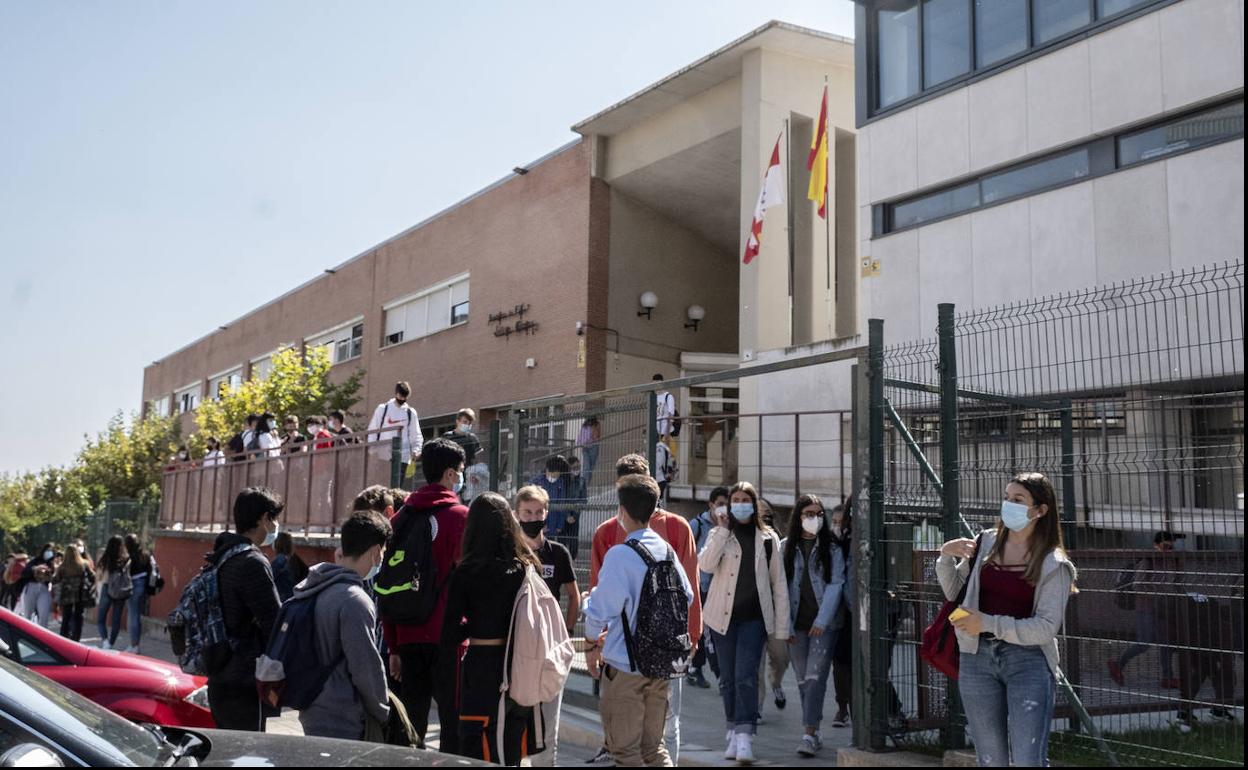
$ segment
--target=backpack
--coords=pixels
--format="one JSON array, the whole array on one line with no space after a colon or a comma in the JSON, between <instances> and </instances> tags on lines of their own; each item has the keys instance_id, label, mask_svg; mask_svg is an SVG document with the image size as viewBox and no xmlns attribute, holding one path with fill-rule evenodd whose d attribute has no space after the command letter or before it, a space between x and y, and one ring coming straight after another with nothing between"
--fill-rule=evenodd
<instances>
[{"instance_id":1,"label":"backpack","mask_svg":"<svg viewBox=\"0 0 1248 770\"><path fill-rule=\"evenodd\" d=\"M533 706L554 700L562 691L570 672L575 650L567 631L559 603L534 567L526 565L524 579L517 594L513 609L506 655L511 661L500 690L521 706Z\"/></svg>"},{"instance_id":2,"label":"backpack","mask_svg":"<svg viewBox=\"0 0 1248 770\"><path fill-rule=\"evenodd\" d=\"M148 596L154 596L160 593L165 586L165 580L161 574L157 563L154 556L149 555L149 575L145 591Z\"/></svg>"},{"instance_id":3,"label":"backpack","mask_svg":"<svg viewBox=\"0 0 1248 770\"><path fill-rule=\"evenodd\" d=\"M682 675L688 666L692 649L691 637L688 632L688 614L689 602L683 587L673 551L669 546L667 559L658 562L645 546L633 538L624 542L643 559L647 568L636 612L636 632L631 630L626 611L620 612L631 671L651 679L669 679Z\"/></svg>"},{"instance_id":4,"label":"backpack","mask_svg":"<svg viewBox=\"0 0 1248 770\"><path fill-rule=\"evenodd\" d=\"M1136 593L1133 589L1138 562L1133 561L1118 572L1115 580L1114 593L1114 603L1119 609L1133 611L1136 607Z\"/></svg>"},{"instance_id":5,"label":"backpack","mask_svg":"<svg viewBox=\"0 0 1248 770\"><path fill-rule=\"evenodd\" d=\"M231 454L240 454L248 448L244 444L242 432L237 433L228 441L227 446Z\"/></svg>"},{"instance_id":6,"label":"backpack","mask_svg":"<svg viewBox=\"0 0 1248 770\"><path fill-rule=\"evenodd\" d=\"M250 438L246 443L245 450L250 451L261 450L260 441L261 431L255 429Z\"/></svg>"},{"instance_id":7,"label":"backpack","mask_svg":"<svg viewBox=\"0 0 1248 770\"><path fill-rule=\"evenodd\" d=\"M457 503L450 503L427 510L418 510L404 504L394 518L399 522L380 570L374 582L374 591L378 598L378 608L383 618L392 623L423 624L434 614L442 587L437 585L437 569L433 556L434 514Z\"/></svg>"},{"instance_id":8,"label":"backpack","mask_svg":"<svg viewBox=\"0 0 1248 770\"><path fill-rule=\"evenodd\" d=\"M289 599L282 604L264 653L256 662L256 677L262 700L271 708L307 709L319 696L331 674L344 658L345 653L341 653L332 661L324 662L318 652L315 613L319 593L309 597Z\"/></svg>"},{"instance_id":9,"label":"backpack","mask_svg":"<svg viewBox=\"0 0 1248 770\"><path fill-rule=\"evenodd\" d=\"M175 609L168 616L167 627L174 654L178 656L181 669L188 674L207 676L219 671L228 661L233 652L234 643L230 639L225 625L218 581L218 571L227 561L235 556L251 550L256 547L248 542L227 549L215 565L207 565L186 586Z\"/></svg>"},{"instance_id":10,"label":"backpack","mask_svg":"<svg viewBox=\"0 0 1248 770\"><path fill-rule=\"evenodd\" d=\"M129 599L133 592L133 583L127 566L109 571L106 587L109 598L114 601L123 601Z\"/></svg>"}]
</instances>

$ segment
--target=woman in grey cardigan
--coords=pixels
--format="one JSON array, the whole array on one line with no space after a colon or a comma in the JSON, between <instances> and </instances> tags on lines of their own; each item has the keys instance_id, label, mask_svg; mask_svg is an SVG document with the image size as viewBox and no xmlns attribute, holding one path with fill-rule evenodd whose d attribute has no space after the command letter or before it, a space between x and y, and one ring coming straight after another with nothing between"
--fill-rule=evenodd
<instances>
[{"instance_id":1,"label":"woman in grey cardigan","mask_svg":"<svg viewBox=\"0 0 1248 770\"><path fill-rule=\"evenodd\" d=\"M953 622L961 654L958 687L966 709L968 726L975 744L979 766L1046 766L1047 745L1054 709L1058 655L1057 636L1062 625L1068 599L1075 590L1076 571L1063 546L1056 496L1050 480L1041 473L1020 473L1006 486L1000 519L994 530L985 530L978 540L956 539L943 544L936 571L945 595L952 601L969 579L963 609L968 613Z\"/></svg>"}]
</instances>

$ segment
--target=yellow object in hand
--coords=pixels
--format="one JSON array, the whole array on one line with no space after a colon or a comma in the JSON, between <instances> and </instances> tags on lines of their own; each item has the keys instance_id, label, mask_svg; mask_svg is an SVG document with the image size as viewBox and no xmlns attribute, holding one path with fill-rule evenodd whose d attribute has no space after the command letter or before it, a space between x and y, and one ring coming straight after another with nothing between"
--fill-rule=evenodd
<instances>
[{"instance_id":1,"label":"yellow object in hand","mask_svg":"<svg viewBox=\"0 0 1248 770\"><path fill-rule=\"evenodd\" d=\"M952 611L948 617L951 622L954 621L961 620L962 618L969 617L971 613L962 607L959 607Z\"/></svg>"}]
</instances>

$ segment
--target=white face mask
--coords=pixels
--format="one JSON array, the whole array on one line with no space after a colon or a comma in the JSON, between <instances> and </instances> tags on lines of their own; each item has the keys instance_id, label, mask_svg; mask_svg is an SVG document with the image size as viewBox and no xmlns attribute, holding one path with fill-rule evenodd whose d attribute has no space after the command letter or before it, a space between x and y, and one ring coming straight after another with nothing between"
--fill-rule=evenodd
<instances>
[{"instance_id":1,"label":"white face mask","mask_svg":"<svg viewBox=\"0 0 1248 770\"><path fill-rule=\"evenodd\" d=\"M460 423L456 425L460 433L468 434L473 432L473 425L470 423Z\"/></svg>"},{"instance_id":2,"label":"white face mask","mask_svg":"<svg viewBox=\"0 0 1248 770\"><path fill-rule=\"evenodd\" d=\"M813 518L803 517L801 522L803 530L808 534L815 535L822 529L824 522L823 517L821 516L818 518Z\"/></svg>"},{"instance_id":3,"label":"white face mask","mask_svg":"<svg viewBox=\"0 0 1248 770\"><path fill-rule=\"evenodd\" d=\"M46 561L51 561L54 556L54 552L49 550L43 552L43 559Z\"/></svg>"},{"instance_id":4,"label":"white face mask","mask_svg":"<svg viewBox=\"0 0 1248 770\"><path fill-rule=\"evenodd\" d=\"M341 425L338 421L329 421L329 429L332 431L336 431L340 429Z\"/></svg>"},{"instance_id":5,"label":"white face mask","mask_svg":"<svg viewBox=\"0 0 1248 770\"><path fill-rule=\"evenodd\" d=\"M267 422L267 427L270 432L276 430L277 425L275 420L271 420Z\"/></svg>"},{"instance_id":6,"label":"white face mask","mask_svg":"<svg viewBox=\"0 0 1248 770\"><path fill-rule=\"evenodd\" d=\"M307 431L310 435L315 437L319 433L320 429L320 425L307 425Z\"/></svg>"},{"instance_id":7,"label":"white face mask","mask_svg":"<svg viewBox=\"0 0 1248 770\"><path fill-rule=\"evenodd\" d=\"M560 475L548 473L546 475L547 480L552 483L556 482Z\"/></svg>"},{"instance_id":8,"label":"white face mask","mask_svg":"<svg viewBox=\"0 0 1248 770\"><path fill-rule=\"evenodd\" d=\"M273 531L267 532L262 544L264 546L273 546L280 529L280 523L275 521Z\"/></svg>"},{"instance_id":9,"label":"white face mask","mask_svg":"<svg viewBox=\"0 0 1248 770\"><path fill-rule=\"evenodd\" d=\"M844 529L842 525L832 524L830 527L832 533L838 538L842 537L844 533Z\"/></svg>"}]
</instances>

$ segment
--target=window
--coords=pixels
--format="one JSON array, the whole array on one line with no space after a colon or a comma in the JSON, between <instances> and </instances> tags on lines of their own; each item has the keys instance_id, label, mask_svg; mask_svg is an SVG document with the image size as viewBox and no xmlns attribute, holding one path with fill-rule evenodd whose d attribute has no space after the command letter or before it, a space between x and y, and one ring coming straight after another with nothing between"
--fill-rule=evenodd
<instances>
[{"instance_id":1,"label":"window","mask_svg":"<svg viewBox=\"0 0 1248 770\"><path fill-rule=\"evenodd\" d=\"M170 413L171 398L167 395L151 401L151 413L159 417L168 417Z\"/></svg>"},{"instance_id":2,"label":"window","mask_svg":"<svg viewBox=\"0 0 1248 770\"><path fill-rule=\"evenodd\" d=\"M893 3L897 10L883 8L878 11L879 106L884 107L902 100L917 93L919 88L918 13L916 0L906 3Z\"/></svg>"},{"instance_id":3,"label":"window","mask_svg":"<svg viewBox=\"0 0 1248 770\"><path fill-rule=\"evenodd\" d=\"M1028 37L1027 0L976 0L976 37L977 67L984 67L998 62L1022 51L1028 47Z\"/></svg>"},{"instance_id":4,"label":"window","mask_svg":"<svg viewBox=\"0 0 1248 770\"><path fill-rule=\"evenodd\" d=\"M253 380L263 380L267 379L273 368L272 353L251 362L251 372Z\"/></svg>"},{"instance_id":5,"label":"window","mask_svg":"<svg viewBox=\"0 0 1248 770\"><path fill-rule=\"evenodd\" d=\"M1162 125L1125 135L1119 138L1117 148L1118 165L1122 167L1158 158L1181 151L1241 136L1244 132L1244 104L1240 101L1178 119Z\"/></svg>"},{"instance_id":6,"label":"window","mask_svg":"<svg viewBox=\"0 0 1248 770\"><path fill-rule=\"evenodd\" d=\"M469 310L469 277L464 275L425 290L413 296L396 301L384 307L385 321L382 343L383 347L429 335L467 322Z\"/></svg>"},{"instance_id":7,"label":"window","mask_svg":"<svg viewBox=\"0 0 1248 770\"><path fill-rule=\"evenodd\" d=\"M213 400L219 400L224 394L227 387L232 391L238 389L243 384L243 372L241 366L231 371L217 375L209 379L209 383L207 397Z\"/></svg>"},{"instance_id":8,"label":"window","mask_svg":"<svg viewBox=\"0 0 1248 770\"><path fill-rule=\"evenodd\" d=\"M968 0L925 0L923 7L924 41L924 86L929 88L969 71L971 67L970 54L970 36L971 30Z\"/></svg>"},{"instance_id":9,"label":"window","mask_svg":"<svg viewBox=\"0 0 1248 770\"><path fill-rule=\"evenodd\" d=\"M1086 26L1091 23L1091 8L1088 0L1047 0L1047 2L1037 2L1033 4L1034 39L1037 44L1047 42Z\"/></svg>"},{"instance_id":10,"label":"window","mask_svg":"<svg viewBox=\"0 0 1248 770\"><path fill-rule=\"evenodd\" d=\"M981 187L982 203L987 204L1012 198L1032 192L1053 187L1088 176L1090 170L1088 149L1084 147L1074 151L1025 166L986 177L982 180Z\"/></svg>"},{"instance_id":11,"label":"window","mask_svg":"<svg viewBox=\"0 0 1248 770\"><path fill-rule=\"evenodd\" d=\"M21 634L15 633L16 639L16 650L21 662L24 666L37 666L60 665L65 662L31 639Z\"/></svg>"},{"instance_id":12,"label":"window","mask_svg":"<svg viewBox=\"0 0 1248 770\"><path fill-rule=\"evenodd\" d=\"M1177 153L1243 137L1243 99L1165 121L1128 133L1091 140L1080 146L972 179L955 182L947 187L890 203L876 204L873 213L874 236L879 236L1023 196L1035 194L1153 160L1162 159Z\"/></svg>"},{"instance_id":13,"label":"window","mask_svg":"<svg viewBox=\"0 0 1248 770\"><path fill-rule=\"evenodd\" d=\"M861 4L873 9L862 17L866 29L858 29L858 38L867 42L873 67L861 68L858 92L870 95L875 101L867 106L872 113L892 108L930 89L937 89L967 79L974 71L1002 66L1034 49L1055 47L1069 42L1075 35L1113 21L1133 11L1173 0L971 0L861 0Z\"/></svg>"},{"instance_id":14,"label":"window","mask_svg":"<svg viewBox=\"0 0 1248 770\"><path fill-rule=\"evenodd\" d=\"M192 411L198 407L201 399L200 383L195 383L178 390L175 394L175 400L177 404L178 412L185 413Z\"/></svg>"},{"instance_id":15,"label":"window","mask_svg":"<svg viewBox=\"0 0 1248 770\"><path fill-rule=\"evenodd\" d=\"M328 349L332 363L336 365L358 357L362 354L363 330L362 317L358 317L332 330L315 335L306 339L305 344L308 349L323 347Z\"/></svg>"}]
</instances>

